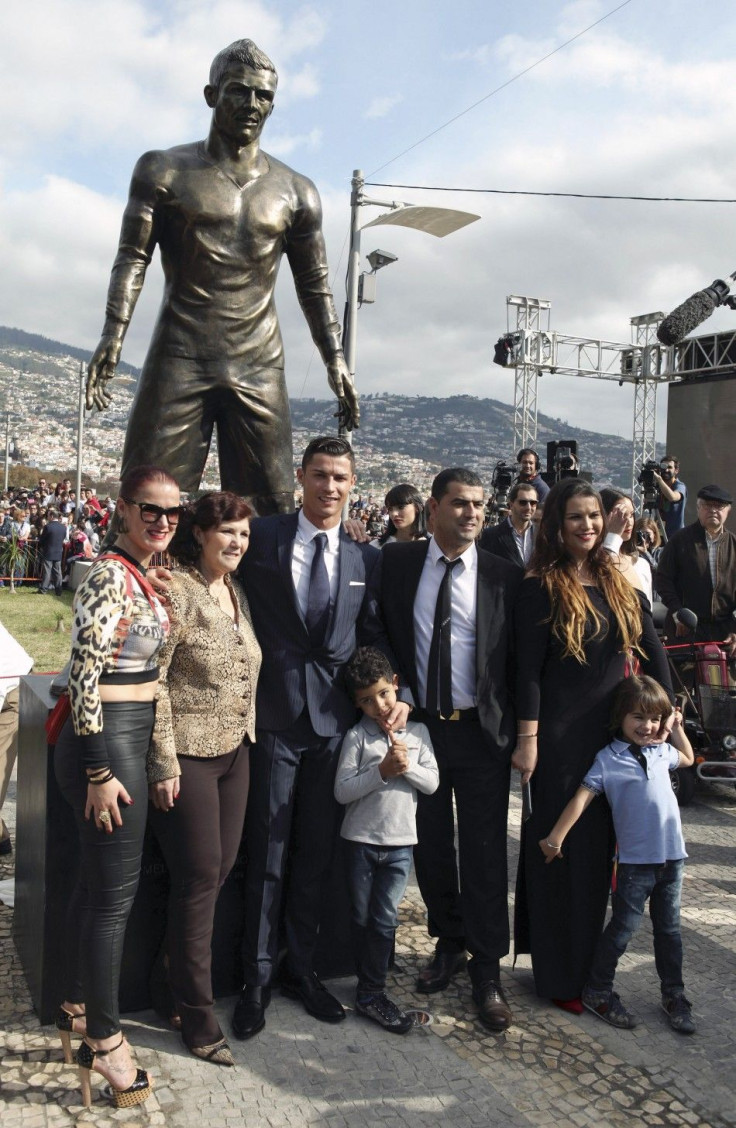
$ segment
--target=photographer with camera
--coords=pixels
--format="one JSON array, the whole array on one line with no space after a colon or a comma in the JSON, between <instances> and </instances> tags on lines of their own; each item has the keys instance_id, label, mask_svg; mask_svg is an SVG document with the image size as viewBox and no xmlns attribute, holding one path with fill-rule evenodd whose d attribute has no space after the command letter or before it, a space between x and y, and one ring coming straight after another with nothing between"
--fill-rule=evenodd
<instances>
[{"instance_id":1,"label":"photographer with camera","mask_svg":"<svg viewBox=\"0 0 736 1128\"><path fill-rule=\"evenodd\" d=\"M549 491L550 487L543 479L540 472L541 468L541 463L537 452L530 448L522 448L517 455L517 461L521 467L517 482L532 485L536 489L540 509Z\"/></svg>"},{"instance_id":2,"label":"photographer with camera","mask_svg":"<svg viewBox=\"0 0 736 1128\"><path fill-rule=\"evenodd\" d=\"M687 486L678 478L679 470L679 463L678 459L667 454L661 461L660 466L661 474L654 469L652 475L658 492L657 509L662 519L668 540L676 532L685 527L685 510L687 498Z\"/></svg>"}]
</instances>

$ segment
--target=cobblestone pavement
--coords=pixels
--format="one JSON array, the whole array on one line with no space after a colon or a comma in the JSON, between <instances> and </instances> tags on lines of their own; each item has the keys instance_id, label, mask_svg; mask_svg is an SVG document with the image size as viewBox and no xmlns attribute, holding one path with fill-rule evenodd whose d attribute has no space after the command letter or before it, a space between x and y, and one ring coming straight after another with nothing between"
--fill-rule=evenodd
<instances>
[{"instance_id":1,"label":"cobblestone pavement","mask_svg":"<svg viewBox=\"0 0 736 1128\"><path fill-rule=\"evenodd\" d=\"M125 1019L138 1062L156 1078L155 1095L139 1109L114 1111L98 1089L91 1111L81 1108L74 1067L65 1067L54 1029L38 1027L10 935L12 909L0 906L0 1105L3 1128L38 1128L79 1123L225 1127L243 1123L281 1128L310 1124L351 1127L422 1128L443 1122L458 1128L477 1126L584 1128L589 1125L678 1125L707 1128L736 1125L730 1081L736 1059L734 952L736 947L736 791L723 786L700 790L683 817L690 856L682 901L686 983L699 1029L690 1039L671 1032L661 1011L648 922L622 962L616 984L623 999L638 1015L640 1023L634 1031L613 1030L588 1013L573 1018L534 996L529 960L505 961L504 984L517 1021L504 1035L490 1035L477 1023L466 975L429 1000L435 1021L431 1027L398 1039L350 1013L345 1023L329 1027L310 1019L296 1002L274 995L264 1032L248 1043L233 1042L235 1071L204 1064L187 1054L175 1033L163 1028L151 1011ZM412 992L417 968L431 951L417 889L411 887L403 908L391 994L406 1005L423 1005L428 999ZM514 796L509 826L509 848L513 874L520 813ZM352 980L340 980L330 986L349 1007L352 1001ZM224 1000L219 1006L225 1030L233 1000ZM0 880L12 876L12 860L0 868Z\"/></svg>"}]
</instances>

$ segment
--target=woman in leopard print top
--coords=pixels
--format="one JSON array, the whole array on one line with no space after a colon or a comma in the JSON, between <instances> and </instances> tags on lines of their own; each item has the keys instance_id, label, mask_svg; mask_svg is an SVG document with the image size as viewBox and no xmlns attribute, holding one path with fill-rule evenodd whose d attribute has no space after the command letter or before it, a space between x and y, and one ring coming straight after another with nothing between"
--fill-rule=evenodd
<instances>
[{"instance_id":1,"label":"woman in leopard print top","mask_svg":"<svg viewBox=\"0 0 736 1128\"><path fill-rule=\"evenodd\" d=\"M80 880L69 904L66 931L68 942L66 995L57 1022L70 1061L70 1034L85 1035L77 1057L81 1069L84 1104L89 1103L89 1071L92 1067L110 1083L117 1107L127 1107L145 1100L152 1091L148 1075L132 1065L129 1049L121 1033L118 1006L118 985L126 924L138 884L147 809L146 757L151 735L158 674L158 654L169 629L168 617L144 577L151 555L166 550L180 515L179 486L165 470L151 466L136 469L124 477L116 507L119 531L112 550L97 559L76 592L69 683L71 714L55 746L55 770L62 793L73 809L80 837Z\"/></svg>"},{"instance_id":2,"label":"woman in leopard print top","mask_svg":"<svg viewBox=\"0 0 736 1128\"><path fill-rule=\"evenodd\" d=\"M231 578L248 546L250 506L234 493L221 492L204 495L184 516L170 547L179 564L169 589L171 633L160 654L161 671L154 728L148 760L153 829L158 836L171 878L167 938L169 981L185 1044L195 1056L224 1065L235 1064L214 1012L210 969L212 932L217 895L235 861L242 834L249 784L249 746L255 735L255 693L262 655L253 631L246 594L238 579Z\"/></svg>"}]
</instances>

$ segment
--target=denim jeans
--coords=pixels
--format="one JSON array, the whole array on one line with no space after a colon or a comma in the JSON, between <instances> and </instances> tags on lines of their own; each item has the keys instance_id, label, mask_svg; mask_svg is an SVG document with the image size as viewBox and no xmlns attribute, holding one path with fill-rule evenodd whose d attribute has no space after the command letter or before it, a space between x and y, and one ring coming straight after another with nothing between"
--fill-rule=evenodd
<instances>
[{"instance_id":1,"label":"denim jeans","mask_svg":"<svg viewBox=\"0 0 736 1128\"><path fill-rule=\"evenodd\" d=\"M351 906L351 928L358 981L357 992L360 997L377 993L384 989L398 920L398 909L406 889L413 853L412 846L380 846L345 840L347 867Z\"/></svg>"},{"instance_id":2,"label":"denim jeans","mask_svg":"<svg viewBox=\"0 0 736 1128\"><path fill-rule=\"evenodd\" d=\"M586 988L590 993L607 996L612 989L617 963L640 924L647 900L653 927L655 961L663 996L669 998L683 993L682 970L682 943L680 929L680 909L684 859L657 865L620 863L618 867L616 892L612 896L613 915L599 941Z\"/></svg>"}]
</instances>

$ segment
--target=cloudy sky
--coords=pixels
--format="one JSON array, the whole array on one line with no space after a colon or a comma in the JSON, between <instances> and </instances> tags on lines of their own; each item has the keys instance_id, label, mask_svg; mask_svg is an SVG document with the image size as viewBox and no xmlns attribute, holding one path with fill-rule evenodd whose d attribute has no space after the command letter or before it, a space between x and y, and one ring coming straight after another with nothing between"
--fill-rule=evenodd
<instances>
[{"instance_id":1,"label":"cloudy sky","mask_svg":"<svg viewBox=\"0 0 736 1128\"><path fill-rule=\"evenodd\" d=\"M250 36L274 59L280 78L276 107L264 134L263 147L313 179L321 192L337 307L343 308L351 172L360 167L369 179L397 185L662 196L736 197L736 12L731 4L685 0L457 0L446 6L423 0L319 0L301 5L282 0L32 0L3 10L0 178L0 322L92 349L102 326L106 288L132 167L140 152L205 137L210 117L201 94L213 54L235 38ZM374 196L473 210L482 220L443 240L397 228L378 228L363 235L365 253L379 245L400 259L378 276L378 302L360 311L357 379L361 390L444 395L462 392L512 401L513 375L491 364L493 343L506 328L508 293L551 300L551 327L563 334L628 342L632 315L670 309L691 293L736 268L736 205L588 200L372 188ZM572 424L631 435L632 398L629 388L549 375L540 384L540 409ZM299 311L285 263L278 288L291 394L323 396L325 378ZM161 273L155 261L126 340L123 358L141 364L160 300ZM486 96L611 11L611 16L493 95ZM719 310L707 327L733 327L734 313ZM478 106L418 145L426 136L477 102ZM666 395L660 396L661 439Z\"/></svg>"}]
</instances>

